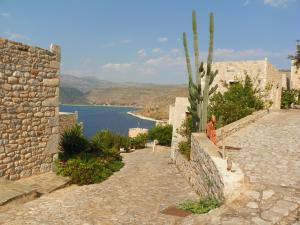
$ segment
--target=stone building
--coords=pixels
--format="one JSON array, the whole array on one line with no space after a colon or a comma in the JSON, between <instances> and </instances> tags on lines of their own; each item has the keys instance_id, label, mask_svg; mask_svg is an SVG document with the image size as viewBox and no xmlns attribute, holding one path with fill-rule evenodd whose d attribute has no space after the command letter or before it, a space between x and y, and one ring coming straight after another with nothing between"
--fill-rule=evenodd
<instances>
[{"instance_id":1,"label":"stone building","mask_svg":"<svg viewBox=\"0 0 300 225\"><path fill-rule=\"evenodd\" d=\"M0 176L11 180L15 180L24 177L49 171L52 169L52 163L58 151L59 133L59 100L60 55L60 47L57 45L51 45L50 50L43 49L26 45L5 39L0 39Z\"/></svg>"},{"instance_id":2,"label":"stone building","mask_svg":"<svg viewBox=\"0 0 300 225\"><path fill-rule=\"evenodd\" d=\"M217 62L213 63L213 69L219 71L217 76L215 77L213 85L218 83L218 91L224 92L226 89L223 84L229 85L241 79L244 79L247 73L251 77L254 82L255 86L259 88L261 92L265 92L268 97L273 103L271 107L273 109L280 109L281 95L283 74L266 59L265 60L247 61L233 61ZM269 90L267 91L267 87Z\"/></svg>"},{"instance_id":3,"label":"stone building","mask_svg":"<svg viewBox=\"0 0 300 225\"><path fill-rule=\"evenodd\" d=\"M294 61L292 61L291 64L291 68L290 83L290 87L291 89L295 89L300 90L300 68L296 68L298 67L295 65L294 66Z\"/></svg>"}]
</instances>

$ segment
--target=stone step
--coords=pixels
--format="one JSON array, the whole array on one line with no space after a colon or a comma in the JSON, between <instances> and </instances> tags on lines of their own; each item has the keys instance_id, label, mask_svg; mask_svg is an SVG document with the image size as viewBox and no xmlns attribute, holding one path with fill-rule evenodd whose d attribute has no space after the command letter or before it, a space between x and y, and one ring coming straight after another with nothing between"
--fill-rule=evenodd
<instances>
[{"instance_id":1,"label":"stone step","mask_svg":"<svg viewBox=\"0 0 300 225\"><path fill-rule=\"evenodd\" d=\"M15 181L11 181L0 179L0 212L10 207L9 205L16 204L21 204L31 200L38 197L43 194L50 193L56 190L64 187L69 184L70 180L69 178L65 177L58 176L52 172L47 173L22 179Z\"/></svg>"}]
</instances>

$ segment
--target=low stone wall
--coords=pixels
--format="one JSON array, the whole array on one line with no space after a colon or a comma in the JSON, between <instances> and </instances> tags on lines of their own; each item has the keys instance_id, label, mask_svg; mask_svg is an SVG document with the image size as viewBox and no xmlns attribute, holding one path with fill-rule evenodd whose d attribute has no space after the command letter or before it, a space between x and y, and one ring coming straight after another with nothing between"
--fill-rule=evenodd
<instances>
[{"instance_id":1,"label":"low stone wall","mask_svg":"<svg viewBox=\"0 0 300 225\"><path fill-rule=\"evenodd\" d=\"M224 138L225 138L231 135L236 132L252 123L256 122L259 119L263 117L268 114L268 110L263 110L255 112L254 113L241 119L227 125L217 130L216 131L217 136L217 140L222 140L222 128L224 131Z\"/></svg>"},{"instance_id":2,"label":"low stone wall","mask_svg":"<svg viewBox=\"0 0 300 225\"><path fill-rule=\"evenodd\" d=\"M140 134L148 134L148 129L142 128L130 128L128 134L128 136L133 138L138 136Z\"/></svg>"},{"instance_id":3,"label":"low stone wall","mask_svg":"<svg viewBox=\"0 0 300 225\"><path fill-rule=\"evenodd\" d=\"M78 114L77 112L71 113L73 112L59 112L59 133L62 134L63 134L64 131L74 125L77 124Z\"/></svg>"},{"instance_id":4,"label":"low stone wall","mask_svg":"<svg viewBox=\"0 0 300 225\"><path fill-rule=\"evenodd\" d=\"M174 153L174 162L183 175L188 181L194 190L202 197L213 196L222 201L224 200L229 201L237 197L242 189L244 181L244 176L238 166L234 164L233 165L235 172L227 171L227 162L221 158L218 152L218 148L207 138L205 134L195 133L192 136L192 146L190 160L188 160L176 149Z\"/></svg>"}]
</instances>

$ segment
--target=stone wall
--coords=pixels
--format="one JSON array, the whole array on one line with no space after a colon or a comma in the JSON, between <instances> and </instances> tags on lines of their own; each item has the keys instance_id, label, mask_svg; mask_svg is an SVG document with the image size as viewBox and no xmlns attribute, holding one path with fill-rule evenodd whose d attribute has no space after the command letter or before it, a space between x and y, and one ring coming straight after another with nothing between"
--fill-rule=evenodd
<instances>
[{"instance_id":1,"label":"stone wall","mask_svg":"<svg viewBox=\"0 0 300 225\"><path fill-rule=\"evenodd\" d=\"M300 68L298 68L294 65L294 61L292 61L291 64L291 89L296 89L300 90Z\"/></svg>"},{"instance_id":2,"label":"stone wall","mask_svg":"<svg viewBox=\"0 0 300 225\"><path fill-rule=\"evenodd\" d=\"M227 202L232 200L238 196L242 190L244 185L244 176L239 167L235 163L233 166L235 172L227 171L227 162L221 158L218 152L218 148L207 138L205 134L195 133L192 136L192 146L190 160L188 160L176 149L174 153L174 161L177 167L188 181L193 189L200 195L200 198L204 198L209 196L213 196L221 201L226 200Z\"/></svg>"},{"instance_id":3,"label":"stone wall","mask_svg":"<svg viewBox=\"0 0 300 225\"><path fill-rule=\"evenodd\" d=\"M24 177L49 171L52 169L52 165L53 159L58 150L59 132L59 110L58 106L60 66L60 47L56 45L51 45L50 51L36 47L30 46L4 39L0 39L0 135L0 176L11 180L15 180Z\"/></svg>"},{"instance_id":4,"label":"stone wall","mask_svg":"<svg viewBox=\"0 0 300 225\"><path fill-rule=\"evenodd\" d=\"M179 142L184 140L184 139L177 131L181 126L185 119L188 111L187 109L189 105L189 103L188 98L184 97L176 97L174 106L170 106L169 124L172 124L173 128L172 133L171 154L171 158L174 159L174 150L178 148L178 144Z\"/></svg>"},{"instance_id":5,"label":"stone wall","mask_svg":"<svg viewBox=\"0 0 300 225\"><path fill-rule=\"evenodd\" d=\"M62 134L63 134L64 131L69 128L76 124L77 124L78 117L78 113L77 111L73 113L71 112L59 112L59 133Z\"/></svg>"},{"instance_id":6,"label":"stone wall","mask_svg":"<svg viewBox=\"0 0 300 225\"><path fill-rule=\"evenodd\" d=\"M128 136L133 138L138 136L140 134L148 134L148 132L149 130L145 128L129 128L128 135Z\"/></svg>"},{"instance_id":7,"label":"stone wall","mask_svg":"<svg viewBox=\"0 0 300 225\"><path fill-rule=\"evenodd\" d=\"M235 61L213 62L213 69L219 71L212 85L218 84L218 91L223 92L227 90L224 86L224 83L228 85L233 82L237 80L245 79L246 74L250 76L254 83L261 91L265 91L266 87L271 86L271 89L266 97L271 100L272 100L273 104L271 107L273 109L280 109L282 78L283 74L276 68L266 59L264 60L259 60L239 61Z\"/></svg>"}]
</instances>

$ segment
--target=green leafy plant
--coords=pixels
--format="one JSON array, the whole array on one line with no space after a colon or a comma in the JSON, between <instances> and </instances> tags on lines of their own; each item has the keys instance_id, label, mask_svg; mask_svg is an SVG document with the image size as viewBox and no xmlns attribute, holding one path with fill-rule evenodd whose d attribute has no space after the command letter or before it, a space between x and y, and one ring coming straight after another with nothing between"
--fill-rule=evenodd
<instances>
[{"instance_id":1,"label":"green leafy plant","mask_svg":"<svg viewBox=\"0 0 300 225\"><path fill-rule=\"evenodd\" d=\"M82 158L73 158L75 159L70 159L64 163L57 161L56 162L56 166L57 174L64 176L67 176L71 178L71 183L77 184L81 185L88 184L98 183L104 180L112 174L112 171L104 166L103 163L95 158L88 158L90 159Z\"/></svg>"},{"instance_id":2,"label":"green leafy plant","mask_svg":"<svg viewBox=\"0 0 300 225\"><path fill-rule=\"evenodd\" d=\"M149 139L152 140L158 140L160 145L167 146L171 146L172 136L172 129L173 129L172 125L158 125L149 130Z\"/></svg>"},{"instance_id":3,"label":"green leafy plant","mask_svg":"<svg viewBox=\"0 0 300 225\"><path fill-rule=\"evenodd\" d=\"M66 159L82 152L89 152L90 150L90 145L88 140L84 137L82 129L82 126L78 124L75 125L69 128L62 134L59 145L61 153L60 156L61 157Z\"/></svg>"},{"instance_id":4,"label":"green leafy plant","mask_svg":"<svg viewBox=\"0 0 300 225\"><path fill-rule=\"evenodd\" d=\"M296 104L297 102L297 98L299 94L299 91L294 89L290 90L282 90L281 101L281 108L286 109L290 108L292 103Z\"/></svg>"},{"instance_id":5,"label":"green leafy plant","mask_svg":"<svg viewBox=\"0 0 300 225\"><path fill-rule=\"evenodd\" d=\"M191 142L189 141L182 141L178 143L178 148L180 153L185 156L188 160L190 160L191 146Z\"/></svg>"},{"instance_id":6,"label":"green leafy plant","mask_svg":"<svg viewBox=\"0 0 300 225\"><path fill-rule=\"evenodd\" d=\"M188 116L183 122L180 128L178 130L177 128L177 133L179 133L185 140L178 143L178 148L180 153L184 155L188 160L190 159L191 145L192 124L192 117L190 116Z\"/></svg>"},{"instance_id":7,"label":"green leafy plant","mask_svg":"<svg viewBox=\"0 0 300 225\"><path fill-rule=\"evenodd\" d=\"M210 197L197 201L187 201L183 203L178 204L177 207L178 208L184 210L189 211L195 214L203 214L208 212L213 209L220 207L221 204L216 198Z\"/></svg>"},{"instance_id":8,"label":"green leafy plant","mask_svg":"<svg viewBox=\"0 0 300 225\"><path fill-rule=\"evenodd\" d=\"M148 138L148 134L140 134L133 138L130 138L130 144L131 148L138 149L146 148L145 147L145 146L147 142Z\"/></svg>"},{"instance_id":9,"label":"green leafy plant","mask_svg":"<svg viewBox=\"0 0 300 225\"><path fill-rule=\"evenodd\" d=\"M259 90L255 88L251 79L247 74L245 80L241 80L234 83L228 86L228 90L223 93L219 92L215 94L211 97L210 102L209 111L210 115L214 114L217 118L217 121L222 120L223 125L229 124L246 116L252 113L257 110L263 109L264 105L264 102L261 96L259 96Z\"/></svg>"},{"instance_id":10,"label":"green leafy plant","mask_svg":"<svg viewBox=\"0 0 300 225\"><path fill-rule=\"evenodd\" d=\"M288 58L292 60L294 60L294 64L298 69L300 66L300 40L297 40L296 53L295 55L289 55Z\"/></svg>"}]
</instances>

